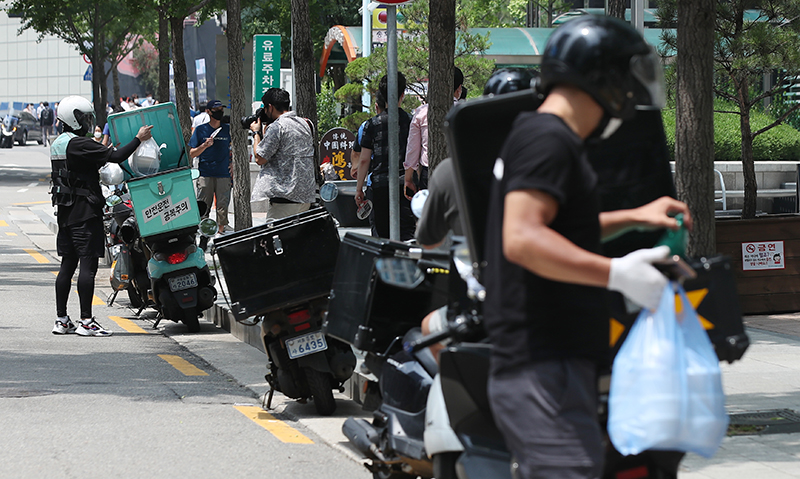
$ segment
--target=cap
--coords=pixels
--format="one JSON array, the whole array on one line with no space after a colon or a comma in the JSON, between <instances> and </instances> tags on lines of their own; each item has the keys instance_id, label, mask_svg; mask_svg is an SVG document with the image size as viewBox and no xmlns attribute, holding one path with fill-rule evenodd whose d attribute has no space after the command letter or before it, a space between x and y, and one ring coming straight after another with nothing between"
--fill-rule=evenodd
<instances>
[{"instance_id":1,"label":"cap","mask_svg":"<svg viewBox=\"0 0 800 479\"><path fill-rule=\"evenodd\" d=\"M209 100L207 104L206 109L211 109L219 107L224 107L224 105L218 100Z\"/></svg>"}]
</instances>

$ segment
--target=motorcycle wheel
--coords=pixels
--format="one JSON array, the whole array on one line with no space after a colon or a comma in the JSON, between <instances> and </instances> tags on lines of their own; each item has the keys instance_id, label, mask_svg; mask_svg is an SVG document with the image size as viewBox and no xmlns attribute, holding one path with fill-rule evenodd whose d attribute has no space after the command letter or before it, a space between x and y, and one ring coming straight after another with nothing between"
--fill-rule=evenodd
<instances>
[{"instance_id":1,"label":"motorcycle wheel","mask_svg":"<svg viewBox=\"0 0 800 479\"><path fill-rule=\"evenodd\" d=\"M143 303L141 297L140 297L137 289L133 283L130 283L127 287L127 292L131 307L134 308L140 308Z\"/></svg>"},{"instance_id":2,"label":"motorcycle wheel","mask_svg":"<svg viewBox=\"0 0 800 479\"><path fill-rule=\"evenodd\" d=\"M189 308L182 311L184 315L182 321L187 328L189 333L195 333L200 331L199 319L197 312L197 308Z\"/></svg>"},{"instance_id":3,"label":"motorcycle wheel","mask_svg":"<svg viewBox=\"0 0 800 479\"><path fill-rule=\"evenodd\" d=\"M373 479L416 479L417 476L408 474L392 469L390 465L386 467L383 467L373 472Z\"/></svg>"},{"instance_id":4,"label":"motorcycle wheel","mask_svg":"<svg viewBox=\"0 0 800 479\"><path fill-rule=\"evenodd\" d=\"M18 142L19 146L25 146L27 143L28 134L27 131L23 131L22 137L21 138Z\"/></svg>"},{"instance_id":5,"label":"motorcycle wheel","mask_svg":"<svg viewBox=\"0 0 800 479\"><path fill-rule=\"evenodd\" d=\"M331 415L336 409L336 405L331 384L332 377L329 373L325 373L309 368L305 368L305 374L308 386L314 402L315 407L318 413L323 416Z\"/></svg>"},{"instance_id":6,"label":"motorcycle wheel","mask_svg":"<svg viewBox=\"0 0 800 479\"><path fill-rule=\"evenodd\" d=\"M434 477L437 479L457 479L456 470L455 471L456 462L461 453L459 452L448 452L444 453L436 454L433 457L433 465Z\"/></svg>"}]
</instances>

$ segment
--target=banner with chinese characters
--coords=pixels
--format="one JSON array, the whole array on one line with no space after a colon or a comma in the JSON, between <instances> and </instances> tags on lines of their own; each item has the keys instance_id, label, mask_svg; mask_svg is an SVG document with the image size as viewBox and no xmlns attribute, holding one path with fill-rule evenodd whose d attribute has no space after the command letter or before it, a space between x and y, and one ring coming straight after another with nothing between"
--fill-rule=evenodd
<instances>
[{"instance_id":1,"label":"banner with chinese characters","mask_svg":"<svg viewBox=\"0 0 800 479\"><path fill-rule=\"evenodd\" d=\"M280 35L254 35L253 40L253 50L254 54L253 65L253 102L260 102L263 95L269 88L280 88L280 71L281 39Z\"/></svg>"},{"instance_id":2,"label":"banner with chinese characters","mask_svg":"<svg viewBox=\"0 0 800 479\"><path fill-rule=\"evenodd\" d=\"M785 269L784 241L773 241L771 242L760 242L742 243L742 250L743 270L760 270Z\"/></svg>"},{"instance_id":3,"label":"banner with chinese characters","mask_svg":"<svg viewBox=\"0 0 800 479\"><path fill-rule=\"evenodd\" d=\"M320 163L323 164L330 162L340 180L351 180L355 179L351 175L351 157L352 149L356 139L355 135L351 131L344 128L333 128L325 133L320 142Z\"/></svg>"}]
</instances>

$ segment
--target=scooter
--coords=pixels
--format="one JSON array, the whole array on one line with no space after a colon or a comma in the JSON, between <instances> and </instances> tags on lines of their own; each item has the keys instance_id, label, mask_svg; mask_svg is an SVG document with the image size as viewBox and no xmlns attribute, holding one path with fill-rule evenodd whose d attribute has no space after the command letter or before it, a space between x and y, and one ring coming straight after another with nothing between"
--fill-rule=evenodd
<instances>
[{"instance_id":1,"label":"scooter","mask_svg":"<svg viewBox=\"0 0 800 479\"><path fill-rule=\"evenodd\" d=\"M13 148L14 136L17 127L18 119L10 114L7 114L3 120L2 125L0 128L0 148Z\"/></svg>"},{"instance_id":2,"label":"scooter","mask_svg":"<svg viewBox=\"0 0 800 479\"><path fill-rule=\"evenodd\" d=\"M356 358L350 346L333 338L327 337L321 332L322 317L327 307L328 301L326 297L268 313L259 317L261 321L263 343L269 359L268 366L268 373L265 378L271 387L269 394L264 397L264 406L269 410L274 392L279 391L288 397L302 400L313 398L314 406L319 414L325 416L333 414L336 408L333 389L344 392L343 384L351 377L356 365Z\"/></svg>"},{"instance_id":3,"label":"scooter","mask_svg":"<svg viewBox=\"0 0 800 479\"><path fill-rule=\"evenodd\" d=\"M139 235L130 198L117 188L106 200L105 226L107 234L107 246L111 252L111 257L115 258L121 255L126 255L130 269L128 283L123 287L127 292L131 307L138 308L137 317L145 307L152 304L148 297L148 291L150 287L150 280L147 270L147 263L151 255L149 250ZM107 305L112 305L123 285L116 285L113 273L111 277L113 293Z\"/></svg>"}]
</instances>

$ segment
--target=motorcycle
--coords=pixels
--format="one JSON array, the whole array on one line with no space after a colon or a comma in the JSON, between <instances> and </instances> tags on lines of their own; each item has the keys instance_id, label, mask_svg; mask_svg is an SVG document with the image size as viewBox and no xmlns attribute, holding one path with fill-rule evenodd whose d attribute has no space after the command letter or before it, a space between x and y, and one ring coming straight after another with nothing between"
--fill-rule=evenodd
<instances>
[{"instance_id":1,"label":"motorcycle","mask_svg":"<svg viewBox=\"0 0 800 479\"><path fill-rule=\"evenodd\" d=\"M214 240L212 251L219 258L230 298L230 309L237 321L252 325L261 323L261 336L268 359L266 379L271 389L264 399L264 406L269 409L275 391L279 391L288 397L304 401L311 398L319 415L330 415L337 409L332 390L344 391L343 384L351 377L357 360L349 345L325 335L321 330L323 316L328 307L328 299L340 241L334 218L320 207L311 210L220 237Z\"/></svg>"},{"instance_id":2,"label":"motorcycle","mask_svg":"<svg viewBox=\"0 0 800 479\"><path fill-rule=\"evenodd\" d=\"M111 258L119 258L121 254L127 256L126 261L130 267L127 284L119 284L112 270L111 283L114 291L108 305L112 305L119 291L125 288L132 308L138 308L137 317L145 307L152 304L148 297L148 291L150 287L150 280L147 270L147 264L151 254L149 249L139 236L129 196L123 193L122 188L115 188L114 192L107 196L104 220L107 238L107 245Z\"/></svg>"},{"instance_id":3,"label":"motorcycle","mask_svg":"<svg viewBox=\"0 0 800 479\"><path fill-rule=\"evenodd\" d=\"M0 148L13 148L14 136L17 129L18 118L8 113L4 118L2 123L2 127L0 127Z\"/></svg>"},{"instance_id":4,"label":"motorcycle","mask_svg":"<svg viewBox=\"0 0 800 479\"><path fill-rule=\"evenodd\" d=\"M351 417L345 421L342 431L352 444L371 460L367 467L375 478L392 478L433 477L433 464L425 451L424 440L427 397L439 367L429 349L406 351L402 344L414 342L423 335L418 326L427 312L443 304L447 296L448 265L446 252L429 252L401 243L349 233L344 238L339 264L347 267L337 267L325 329L328 335L348 342L365 353L364 367L377 378L377 382L368 382L364 401L365 409L375 406L372 421ZM356 310L353 302L367 306L362 310ZM361 285L368 291L366 300L356 298L365 295Z\"/></svg>"}]
</instances>

